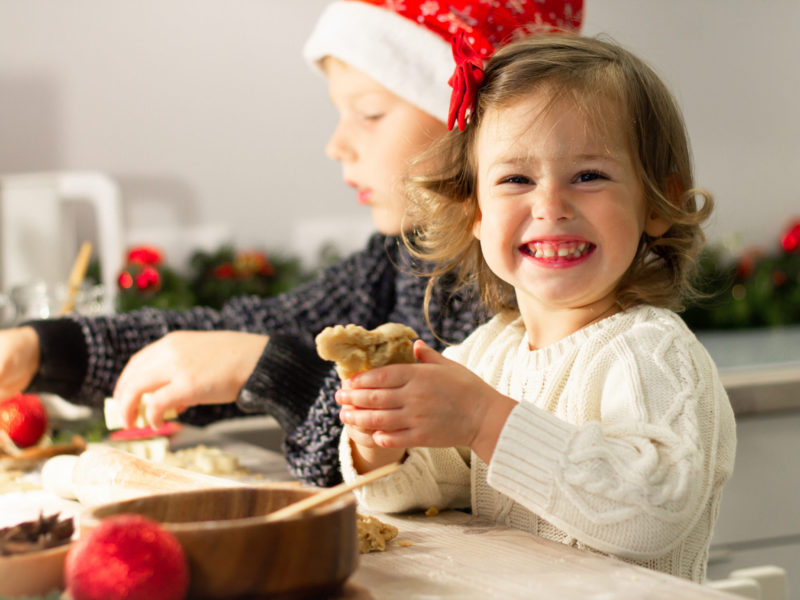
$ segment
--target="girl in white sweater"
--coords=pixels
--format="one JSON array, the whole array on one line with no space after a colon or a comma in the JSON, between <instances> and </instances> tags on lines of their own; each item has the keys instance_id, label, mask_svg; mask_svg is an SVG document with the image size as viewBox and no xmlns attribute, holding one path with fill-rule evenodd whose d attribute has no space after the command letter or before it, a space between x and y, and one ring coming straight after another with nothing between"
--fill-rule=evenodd
<instances>
[{"instance_id":1,"label":"girl in white sweater","mask_svg":"<svg viewBox=\"0 0 800 600\"><path fill-rule=\"evenodd\" d=\"M336 394L345 428L339 449L344 480L389 462L403 460L401 471L357 491L360 503L373 510L390 511L470 506L475 514L561 542L607 554L696 581L704 579L708 549L724 484L731 475L736 446L733 413L711 358L674 311L692 291L688 275L705 238L700 227L713 209L710 194L694 187L687 136L675 100L649 66L615 44L569 35L528 38L510 45L491 58L485 72L463 37L453 48L458 64L450 121L460 124L433 152L445 163L438 174L414 180L419 213L413 222L424 224L414 250L437 265L432 279L454 277L464 286L476 285L494 318L442 356L418 340L415 345L416 365L391 365L355 376Z\"/></svg>"}]
</instances>

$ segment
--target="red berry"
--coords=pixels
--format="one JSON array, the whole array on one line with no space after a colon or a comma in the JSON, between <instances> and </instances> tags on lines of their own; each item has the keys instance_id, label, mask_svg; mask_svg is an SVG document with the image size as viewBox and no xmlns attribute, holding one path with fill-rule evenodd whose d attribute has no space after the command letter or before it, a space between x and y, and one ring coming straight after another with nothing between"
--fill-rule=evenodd
<instances>
[{"instance_id":1,"label":"red berry","mask_svg":"<svg viewBox=\"0 0 800 600\"><path fill-rule=\"evenodd\" d=\"M65 560L65 580L68 592L74 600L180 600L186 597L189 581L188 566L182 546L174 535L152 520L141 515L123 514L107 518L86 535L79 538L71 547Z\"/></svg>"},{"instance_id":2,"label":"red berry","mask_svg":"<svg viewBox=\"0 0 800 600\"><path fill-rule=\"evenodd\" d=\"M39 397L33 394L19 394L0 401L0 429L6 432L17 447L24 448L35 445L43 436L47 428L48 423L46 410Z\"/></svg>"}]
</instances>

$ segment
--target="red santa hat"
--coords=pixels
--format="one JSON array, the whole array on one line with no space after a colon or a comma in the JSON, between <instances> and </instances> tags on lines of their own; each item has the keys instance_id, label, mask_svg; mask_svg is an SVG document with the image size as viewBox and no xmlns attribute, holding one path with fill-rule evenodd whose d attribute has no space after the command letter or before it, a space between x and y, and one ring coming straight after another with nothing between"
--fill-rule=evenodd
<instances>
[{"instance_id":1,"label":"red santa hat","mask_svg":"<svg viewBox=\"0 0 800 600\"><path fill-rule=\"evenodd\" d=\"M304 58L317 69L325 56L333 56L360 70L394 93L442 121L447 122L451 91L448 81L456 68L450 43L453 37L463 31L467 42L486 60L500 46L509 41L532 33L556 30L577 31L581 25L583 0L336 0L325 9L304 48Z\"/></svg>"}]
</instances>

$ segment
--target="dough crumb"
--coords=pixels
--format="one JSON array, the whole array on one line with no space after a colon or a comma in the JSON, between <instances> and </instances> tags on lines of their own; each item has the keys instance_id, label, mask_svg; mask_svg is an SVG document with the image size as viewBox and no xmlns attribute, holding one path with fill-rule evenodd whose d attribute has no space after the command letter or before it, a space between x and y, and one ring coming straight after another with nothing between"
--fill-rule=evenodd
<instances>
[{"instance_id":1,"label":"dough crumb","mask_svg":"<svg viewBox=\"0 0 800 600\"><path fill-rule=\"evenodd\" d=\"M426 510L424 514L429 517L435 516L439 514L439 509L435 506L431 506Z\"/></svg>"},{"instance_id":2,"label":"dough crumb","mask_svg":"<svg viewBox=\"0 0 800 600\"><path fill-rule=\"evenodd\" d=\"M359 552L363 554L375 551L385 551L387 543L396 537L398 533L398 529L394 526L383 522L375 517L357 514L357 527L359 546Z\"/></svg>"},{"instance_id":3,"label":"dough crumb","mask_svg":"<svg viewBox=\"0 0 800 600\"><path fill-rule=\"evenodd\" d=\"M403 547L410 547L414 545L410 540L398 540L396 545Z\"/></svg>"}]
</instances>

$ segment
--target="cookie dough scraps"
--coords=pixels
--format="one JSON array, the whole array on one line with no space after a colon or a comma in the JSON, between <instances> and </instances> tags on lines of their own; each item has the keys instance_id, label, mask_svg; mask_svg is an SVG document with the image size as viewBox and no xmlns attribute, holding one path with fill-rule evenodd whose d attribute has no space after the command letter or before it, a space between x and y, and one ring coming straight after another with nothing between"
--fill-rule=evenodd
<instances>
[{"instance_id":1,"label":"cookie dough scraps","mask_svg":"<svg viewBox=\"0 0 800 600\"><path fill-rule=\"evenodd\" d=\"M385 551L387 543L396 537L398 533L397 527L381 521L375 517L359 514L357 514L357 527L359 546L359 552L363 554L375 551Z\"/></svg>"}]
</instances>

